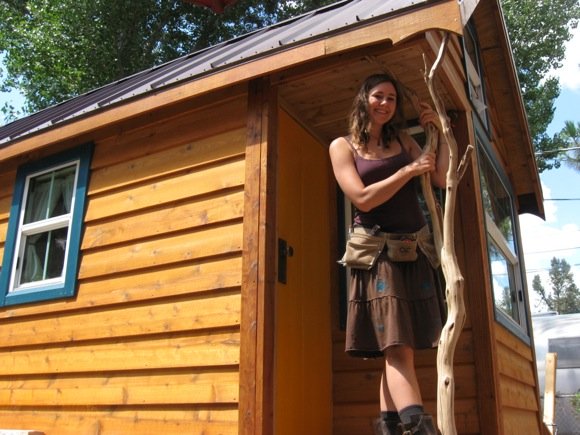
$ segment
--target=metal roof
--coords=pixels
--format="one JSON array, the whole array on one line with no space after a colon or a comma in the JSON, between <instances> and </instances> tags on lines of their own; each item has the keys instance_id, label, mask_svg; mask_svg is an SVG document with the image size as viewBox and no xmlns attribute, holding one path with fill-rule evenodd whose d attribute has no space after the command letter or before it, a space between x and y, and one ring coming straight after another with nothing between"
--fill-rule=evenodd
<instances>
[{"instance_id":1,"label":"metal roof","mask_svg":"<svg viewBox=\"0 0 580 435\"><path fill-rule=\"evenodd\" d=\"M368 25L373 22L423 4L433 2L432 0L345 0L207 48L184 56L125 78L10 123L0 128L0 148L9 146L11 141L105 109L179 83L194 80L199 77L282 50L314 40L318 40L353 27Z\"/></svg>"}]
</instances>

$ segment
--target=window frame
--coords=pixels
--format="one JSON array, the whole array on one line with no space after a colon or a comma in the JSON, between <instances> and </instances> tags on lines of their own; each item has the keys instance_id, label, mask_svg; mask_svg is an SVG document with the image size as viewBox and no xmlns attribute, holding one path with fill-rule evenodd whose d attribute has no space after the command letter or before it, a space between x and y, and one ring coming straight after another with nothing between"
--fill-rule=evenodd
<instances>
[{"instance_id":1,"label":"window frame","mask_svg":"<svg viewBox=\"0 0 580 435\"><path fill-rule=\"evenodd\" d=\"M558 369L580 369L580 336L565 336L563 337L556 337L548 338L548 352L558 354Z\"/></svg>"},{"instance_id":2,"label":"window frame","mask_svg":"<svg viewBox=\"0 0 580 435\"><path fill-rule=\"evenodd\" d=\"M82 231L90 171L90 164L94 147L91 142L72 149L20 166L17 171L4 250L4 256L0 273L0 306L16 305L72 297L76 293ZM69 215L67 246L63 266L63 272L60 278L43 280L37 284L27 284L14 290L16 263L22 251L21 240L29 224L24 224L24 214L28 192L29 180L33 177L68 166L73 164L77 165L73 198ZM62 221L62 216L55 219L48 219L44 228L54 225L56 221Z\"/></svg>"},{"instance_id":3,"label":"window frame","mask_svg":"<svg viewBox=\"0 0 580 435\"><path fill-rule=\"evenodd\" d=\"M463 50L464 68L466 75L466 91L473 109L473 113L477 115L483 127L487 132L491 131L489 115L487 104L486 93L487 93L484 80L484 74L480 57L480 50L479 41L473 20L474 19L470 19L464 29L463 42ZM467 38L473 46L474 58L469 54L468 43Z\"/></svg>"},{"instance_id":4,"label":"window frame","mask_svg":"<svg viewBox=\"0 0 580 435\"><path fill-rule=\"evenodd\" d=\"M483 191L482 195L482 210L484 214L484 224L486 233L487 271L490 281L490 294L494 309L495 320L501 324L525 342L529 344L531 340L529 331L531 322L527 308L528 300L525 277L525 272L521 258L523 254L516 211L515 196L508 179L501 166L494 156L491 145L483 126L479 123L474 113L474 121L477 147L478 172L483 175L481 158L485 158L507 194L509 198L511 221L513 227L514 247L515 252L512 252L509 244L491 217L486 212L483 202ZM509 264L513 273L515 294L518 319L514 319L509 313L497 306L493 284L493 275L490 248L490 240ZM480 182L480 189L484 187Z\"/></svg>"}]
</instances>

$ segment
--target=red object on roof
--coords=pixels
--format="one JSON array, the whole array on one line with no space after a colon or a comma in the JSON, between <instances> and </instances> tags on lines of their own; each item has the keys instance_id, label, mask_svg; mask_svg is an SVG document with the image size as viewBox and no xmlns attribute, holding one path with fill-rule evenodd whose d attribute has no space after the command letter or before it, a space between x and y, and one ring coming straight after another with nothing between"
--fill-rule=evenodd
<instances>
[{"instance_id":1,"label":"red object on roof","mask_svg":"<svg viewBox=\"0 0 580 435\"><path fill-rule=\"evenodd\" d=\"M207 7L211 9L217 13L223 13L225 8L235 3L238 0L185 0L185 1L193 4Z\"/></svg>"}]
</instances>

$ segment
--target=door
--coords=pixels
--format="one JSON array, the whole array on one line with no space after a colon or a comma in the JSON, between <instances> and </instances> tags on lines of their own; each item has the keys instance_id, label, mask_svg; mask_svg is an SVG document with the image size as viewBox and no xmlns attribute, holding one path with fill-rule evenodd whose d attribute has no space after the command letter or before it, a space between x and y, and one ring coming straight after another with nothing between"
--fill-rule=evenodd
<instances>
[{"instance_id":1,"label":"door","mask_svg":"<svg viewBox=\"0 0 580 435\"><path fill-rule=\"evenodd\" d=\"M279 278L276 288L275 320L274 419L275 435L313 434L322 435L332 433L332 362L330 270L332 262L330 251L330 168L327 147L316 140L284 111L279 110L279 127L277 231L279 242L288 243L285 252L279 252L277 265ZM286 271L285 278L279 274Z\"/></svg>"}]
</instances>

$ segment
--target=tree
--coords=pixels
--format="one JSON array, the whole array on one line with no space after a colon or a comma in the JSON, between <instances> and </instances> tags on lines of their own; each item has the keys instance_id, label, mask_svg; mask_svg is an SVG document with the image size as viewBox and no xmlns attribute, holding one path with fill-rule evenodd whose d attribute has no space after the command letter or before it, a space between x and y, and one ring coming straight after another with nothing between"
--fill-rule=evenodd
<instances>
[{"instance_id":1,"label":"tree","mask_svg":"<svg viewBox=\"0 0 580 435\"><path fill-rule=\"evenodd\" d=\"M269 0L241 0L218 16L208 9L178 0L0 0L0 54L4 55L5 70L0 70L0 91L19 89L26 99L22 114L15 113L15 109L7 106L1 109L7 118L34 112L130 75L189 53L271 24L313 8L333 2L330 0L285 1Z\"/></svg>"},{"instance_id":2,"label":"tree","mask_svg":"<svg viewBox=\"0 0 580 435\"><path fill-rule=\"evenodd\" d=\"M550 311L555 311L559 314L567 314L580 312L580 291L574 282L573 275L570 271L571 267L564 259L557 259L555 256L551 261L551 267L549 273L550 281L553 288L547 293L543 286L539 275L534 275L532 286Z\"/></svg>"},{"instance_id":3,"label":"tree","mask_svg":"<svg viewBox=\"0 0 580 435\"><path fill-rule=\"evenodd\" d=\"M560 92L559 80L555 77L550 76L550 72L560 67L565 54L565 43L572 38L571 29L576 27L580 18L580 3L576 0L552 0L548 1L528 0L501 0L503 10L518 73L524 104L527 114L531 135L537 155L538 168L540 172L560 166L561 156L556 150L566 147L559 133L550 137L546 131L553 118L555 101Z\"/></svg>"},{"instance_id":4,"label":"tree","mask_svg":"<svg viewBox=\"0 0 580 435\"><path fill-rule=\"evenodd\" d=\"M559 134L561 138L565 143L567 148L571 148L571 150L566 153L564 159L567 164L578 171L580 171L580 121L575 124L571 121L565 121L565 125Z\"/></svg>"},{"instance_id":5,"label":"tree","mask_svg":"<svg viewBox=\"0 0 580 435\"><path fill-rule=\"evenodd\" d=\"M18 89L27 100L21 114L8 106L1 108L7 119L34 112L130 75L189 53L331 3L336 0L263 0L240 0L222 14L217 15L207 9L178 0L0 0L0 54L4 55L5 69L0 71L0 91ZM553 118L554 102L560 92L557 78L544 79L549 71L560 66L564 55L564 43L571 38L570 29L576 25L580 16L579 0L501 0L513 49L536 152L544 153L537 159L540 171L560 166L558 149L566 145L560 135L548 136L545 130Z\"/></svg>"}]
</instances>

